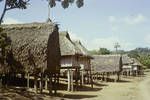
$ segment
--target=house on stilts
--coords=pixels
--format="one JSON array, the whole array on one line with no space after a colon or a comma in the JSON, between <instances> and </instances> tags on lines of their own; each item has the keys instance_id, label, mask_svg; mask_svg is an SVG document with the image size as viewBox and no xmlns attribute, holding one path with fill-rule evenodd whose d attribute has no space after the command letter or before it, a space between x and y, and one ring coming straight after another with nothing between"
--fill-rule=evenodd
<instances>
[{"instance_id":1,"label":"house on stilts","mask_svg":"<svg viewBox=\"0 0 150 100\"><path fill-rule=\"evenodd\" d=\"M15 75L20 74L24 74L27 79L27 88L31 87L30 82L30 76L34 77L34 88L37 93L39 89L41 93L43 89L48 87L50 95L54 89L55 94L58 86L60 69L60 59L61 57L60 52L59 37L58 26L55 24L51 22L46 22L48 23L34 23L20 24L2 25L3 31L4 32L8 34L6 35L10 38L11 44L11 46L9 52L7 56L7 64L10 68L11 69L7 72L10 73L8 74L15 73ZM17 69L22 69L17 71L16 72Z\"/></svg>"},{"instance_id":2,"label":"house on stilts","mask_svg":"<svg viewBox=\"0 0 150 100\"><path fill-rule=\"evenodd\" d=\"M92 63L92 72L93 76L92 74L94 80L96 80L100 79L104 81L108 81L109 79L113 79L115 81L119 81L122 68L122 59L121 55L93 55L94 60L93 58Z\"/></svg>"},{"instance_id":3,"label":"house on stilts","mask_svg":"<svg viewBox=\"0 0 150 100\"><path fill-rule=\"evenodd\" d=\"M78 84L79 86L79 80L81 85L82 84L84 83L84 73L82 72L85 68L86 70L90 71L90 58L91 60L90 56L88 56L83 48L86 49L80 44L82 43L77 42L73 42L70 37L68 33L69 32L63 31L65 32L60 32L59 38L60 40L61 59L61 73L65 73L63 74L67 76L68 87L67 90L70 91L77 90ZM90 73L89 71L89 76L88 78L90 78ZM65 74L67 71L67 75ZM80 46L82 47L79 47Z\"/></svg>"},{"instance_id":4,"label":"house on stilts","mask_svg":"<svg viewBox=\"0 0 150 100\"><path fill-rule=\"evenodd\" d=\"M123 64L122 71L123 75L128 76L136 76L143 75L143 66L137 59L133 58L131 58L127 55L122 55L122 60Z\"/></svg>"}]
</instances>

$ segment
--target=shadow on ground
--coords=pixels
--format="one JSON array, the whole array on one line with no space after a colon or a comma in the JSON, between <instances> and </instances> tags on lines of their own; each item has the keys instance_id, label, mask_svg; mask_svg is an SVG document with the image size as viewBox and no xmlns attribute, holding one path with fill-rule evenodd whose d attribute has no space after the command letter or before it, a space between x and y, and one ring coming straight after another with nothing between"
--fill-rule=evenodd
<instances>
[{"instance_id":1,"label":"shadow on ground","mask_svg":"<svg viewBox=\"0 0 150 100\"><path fill-rule=\"evenodd\" d=\"M97 97L97 95L77 95L67 94L63 97L69 99L77 99L80 100L78 99L90 98Z\"/></svg>"}]
</instances>

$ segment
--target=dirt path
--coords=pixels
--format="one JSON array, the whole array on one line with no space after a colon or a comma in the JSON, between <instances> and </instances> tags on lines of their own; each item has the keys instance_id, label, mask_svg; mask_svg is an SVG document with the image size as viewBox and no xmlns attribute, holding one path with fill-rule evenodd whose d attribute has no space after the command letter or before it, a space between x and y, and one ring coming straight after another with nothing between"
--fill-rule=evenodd
<instances>
[{"instance_id":1,"label":"dirt path","mask_svg":"<svg viewBox=\"0 0 150 100\"><path fill-rule=\"evenodd\" d=\"M147 72L145 76L146 77L139 77L126 79L128 80L128 82L114 83L108 83L108 86L104 87L102 91L98 92L97 93L98 96L94 98L91 99L94 100L150 100L150 72Z\"/></svg>"},{"instance_id":2,"label":"dirt path","mask_svg":"<svg viewBox=\"0 0 150 100\"><path fill-rule=\"evenodd\" d=\"M68 92L65 90L61 91L57 91L61 94L59 97L52 97L47 95L39 94L37 95L33 93L29 93L29 94L25 92L17 92L17 90L10 91L8 92L0 93L0 100L19 100L20 97L23 100L60 100L150 100L150 72L147 72L145 76L146 77L133 77L123 78L124 81L123 82L119 82L113 83L115 82L101 82L99 81L95 84L93 89L88 85L83 88L80 88L80 90L76 92Z\"/></svg>"},{"instance_id":3,"label":"dirt path","mask_svg":"<svg viewBox=\"0 0 150 100\"><path fill-rule=\"evenodd\" d=\"M146 76L144 80L140 82L139 87L139 92L141 96L142 99L140 100L150 100L150 72L146 73Z\"/></svg>"},{"instance_id":4,"label":"dirt path","mask_svg":"<svg viewBox=\"0 0 150 100\"><path fill-rule=\"evenodd\" d=\"M71 93L65 93L67 94L63 97L67 97L68 99L75 100L73 99L82 100L150 100L150 72L148 72L147 74L146 72L146 77L132 77L124 78L122 79L126 81L121 82L113 83L115 82L109 83L111 82L105 83L107 82L98 82L99 85L95 85L94 88L97 88L97 91L90 91L92 90L86 91L82 91Z\"/></svg>"}]
</instances>

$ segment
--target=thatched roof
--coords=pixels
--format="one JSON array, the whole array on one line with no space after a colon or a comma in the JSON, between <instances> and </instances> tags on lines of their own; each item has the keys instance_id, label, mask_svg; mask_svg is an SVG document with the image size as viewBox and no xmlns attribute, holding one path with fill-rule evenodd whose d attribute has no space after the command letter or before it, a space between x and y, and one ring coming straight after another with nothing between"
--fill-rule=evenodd
<instances>
[{"instance_id":1,"label":"thatched roof","mask_svg":"<svg viewBox=\"0 0 150 100\"><path fill-rule=\"evenodd\" d=\"M140 62L140 61L134 58L132 58L133 62L132 66L133 65L138 66L143 66Z\"/></svg>"},{"instance_id":2,"label":"thatched roof","mask_svg":"<svg viewBox=\"0 0 150 100\"><path fill-rule=\"evenodd\" d=\"M59 33L60 43L61 56L65 56L76 55L83 55L81 51L74 43L71 39L68 32L66 31L61 32Z\"/></svg>"},{"instance_id":3,"label":"thatched roof","mask_svg":"<svg viewBox=\"0 0 150 100\"><path fill-rule=\"evenodd\" d=\"M133 60L127 55L122 55L122 61L123 65L131 65L133 62Z\"/></svg>"},{"instance_id":4,"label":"thatched roof","mask_svg":"<svg viewBox=\"0 0 150 100\"><path fill-rule=\"evenodd\" d=\"M84 56L91 58L93 57L89 54L89 53L87 49L84 47L80 41L73 41L75 45L76 49L77 47L79 51L77 52L79 52Z\"/></svg>"},{"instance_id":5,"label":"thatched roof","mask_svg":"<svg viewBox=\"0 0 150 100\"><path fill-rule=\"evenodd\" d=\"M61 56L62 56L77 55L91 57L89 54L87 49L82 45L80 41L75 41L71 40L71 39L68 32L67 31L63 31L59 33L60 43Z\"/></svg>"},{"instance_id":6,"label":"thatched roof","mask_svg":"<svg viewBox=\"0 0 150 100\"><path fill-rule=\"evenodd\" d=\"M47 68L50 71L54 72L57 68L55 67L59 67L60 54L59 37L58 29L57 25L56 25L52 23L31 23L27 24L21 24L5 25L1 26L4 28L4 32L6 32L11 39L12 43L11 42L12 49L12 53L13 62L11 62L12 60L8 63L12 64L12 63L16 62L15 66L21 67L21 68L26 70L27 71L34 72L31 70L35 69L44 70Z\"/></svg>"},{"instance_id":7,"label":"thatched roof","mask_svg":"<svg viewBox=\"0 0 150 100\"><path fill-rule=\"evenodd\" d=\"M121 71L122 63L121 56L119 55L94 55L93 58L94 58L91 63L93 68L94 72L113 72L118 71L116 72Z\"/></svg>"}]
</instances>

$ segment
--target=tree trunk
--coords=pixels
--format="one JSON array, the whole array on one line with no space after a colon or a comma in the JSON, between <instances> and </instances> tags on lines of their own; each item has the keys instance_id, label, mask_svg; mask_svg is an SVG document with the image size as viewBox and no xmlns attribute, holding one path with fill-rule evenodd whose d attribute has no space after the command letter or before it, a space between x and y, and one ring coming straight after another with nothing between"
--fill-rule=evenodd
<instances>
[{"instance_id":1,"label":"tree trunk","mask_svg":"<svg viewBox=\"0 0 150 100\"><path fill-rule=\"evenodd\" d=\"M2 23L3 19L6 12L6 5L7 7L6 2L8 0L5 0L5 4L4 9L0 18L0 26Z\"/></svg>"}]
</instances>

